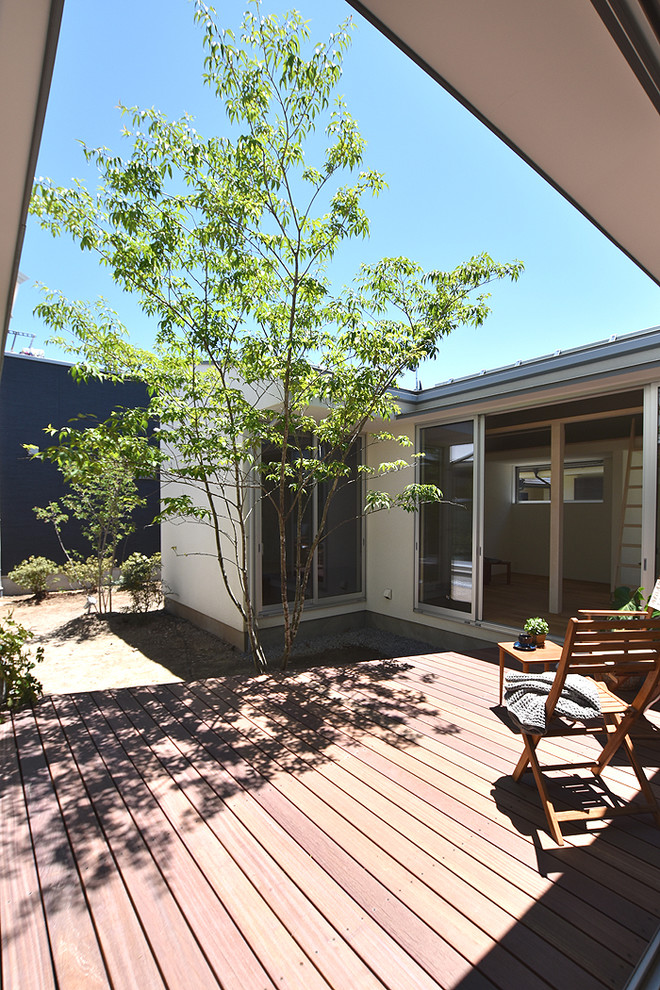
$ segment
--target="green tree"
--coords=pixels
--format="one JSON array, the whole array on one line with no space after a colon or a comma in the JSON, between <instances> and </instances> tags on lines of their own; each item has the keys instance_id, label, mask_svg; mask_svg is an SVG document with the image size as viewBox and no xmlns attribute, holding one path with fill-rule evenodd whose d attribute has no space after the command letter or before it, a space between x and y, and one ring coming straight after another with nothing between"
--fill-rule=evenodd
<instances>
[{"instance_id":1,"label":"green tree","mask_svg":"<svg viewBox=\"0 0 660 990\"><path fill-rule=\"evenodd\" d=\"M39 518L53 524L69 565L68 573L75 576L79 562L66 548L62 536L62 527L73 517L79 521L83 535L89 543L92 553L100 613L112 610L112 578L119 541L134 531L134 511L146 503L138 490L137 477L149 475L155 478L161 458L159 450L148 437L149 418L145 409L114 410L107 420L93 425L69 426L58 429L50 425L45 432L57 441L41 451L33 446L26 446L33 458L50 461L58 467L69 490L59 501L34 510Z\"/></svg>"},{"instance_id":2,"label":"green tree","mask_svg":"<svg viewBox=\"0 0 660 990\"><path fill-rule=\"evenodd\" d=\"M213 10L198 2L195 15L203 31L206 82L224 104L228 121L227 135L205 139L194 130L190 117L170 122L159 111L121 108L133 123L130 155L124 159L104 149L84 149L87 160L97 165L102 183L93 195L81 184L59 189L43 181L35 187L31 210L55 236L67 232L84 249L94 251L117 284L134 295L158 328L154 354L132 348L118 319L101 301L95 310L50 292L38 310L52 329L72 331L79 343L72 346L87 368L111 376L139 375L148 383L164 449L171 451L164 475L180 487L164 499L164 512L210 523L223 584L243 618L258 670L266 666L249 579L248 524L257 500L267 498L276 513L279 537L285 668L302 617L307 583L333 498L347 478L349 453L372 421L390 420L397 409L391 390L403 373L436 356L441 338L461 324L481 325L489 310L483 287L495 279L519 277L519 263L499 264L483 254L449 272L425 271L407 258L389 258L361 267L351 287L333 293L328 269L344 241L369 235L369 222L361 201L385 188L382 175L363 166L365 143L341 98L333 99L350 36L347 22L327 42L309 46L309 30L295 11L280 22L252 2L244 17L240 42L217 26ZM371 476L366 508L416 508L421 500L442 498L436 487L410 484L396 500L376 488L378 475L409 466L404 458L363 471ZM321 482L327 495L317 530L307 542L286 540L287 528L300 534L306 507ZM393 436L382 430L369 436L371 444ZM295 588L286 580L295 572Z\"/></svg>"}]
</instances>

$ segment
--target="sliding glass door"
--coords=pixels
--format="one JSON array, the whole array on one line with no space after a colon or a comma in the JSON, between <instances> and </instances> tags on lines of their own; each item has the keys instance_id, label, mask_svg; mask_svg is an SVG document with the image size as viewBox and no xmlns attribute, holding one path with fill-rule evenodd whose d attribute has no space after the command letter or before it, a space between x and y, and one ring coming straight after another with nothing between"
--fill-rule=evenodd
<instances>
[{"instance_id":1,"label":"sliding glass door","mask_svg":"<svg viewBox=\"0 0 660 990\"><path fill-rule=\"evenodd\" d=\"M482 445L476 444L477 423L473 419L462 422L424 428L420 432L421 467L420 476L421 483L437 485L443 493L445 502L422 505L420 512L418 544L418 605L436 607L476 619L479 606L476 574L478 562L478 531L475 510L480 472L476 469L475 451Z\"/></svg>"}]
</instances>

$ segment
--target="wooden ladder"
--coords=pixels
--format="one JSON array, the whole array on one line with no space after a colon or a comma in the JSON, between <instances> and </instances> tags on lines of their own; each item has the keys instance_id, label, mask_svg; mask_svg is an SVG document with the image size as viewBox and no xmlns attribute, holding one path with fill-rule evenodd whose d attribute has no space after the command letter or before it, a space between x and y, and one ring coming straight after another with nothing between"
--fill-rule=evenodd
<instances>
[{"instance_id":1,"label":"wooden ladder","mask_svg":"<svg viewBox=\"0 0 660 990\"><path fill-rule=\"evenodd\" d=\"M615 574L612 590L621 585L627 585L635 590L639 585L641 574L641 553L642 469L641 448L636 447L635 422L633 417L631 426L622 494L621 512Z\"/></svg>"}]
</instances>

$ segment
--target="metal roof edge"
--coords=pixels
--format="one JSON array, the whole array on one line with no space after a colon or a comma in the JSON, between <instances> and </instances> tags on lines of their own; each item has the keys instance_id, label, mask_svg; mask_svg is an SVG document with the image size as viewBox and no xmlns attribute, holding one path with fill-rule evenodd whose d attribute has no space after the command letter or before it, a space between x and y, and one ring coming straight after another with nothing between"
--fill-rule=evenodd
<instances>
[{"instance_id":1,"label":"metal roof edge","mask_svg":"<svg viewBox=\"0 0 660 990\"><path fill-rule=\"evenodd\" d=\"M582 373L574 377L579 378L598 373L597 365L612 358L635 357L638 364L640 355L646 350L648 357L640 363L652 363L660 360L660 325L645 330L623 335L614 335L606 340L584 345L535 358L519 361L512 364L449 380L419 391L398 388L392 390L394 397L411 406L425 409L434 403L462 396L468 397L495 387L516 386L533 387L533 378L556 375L565 384L567 371L583 369ZM632 365L631 361L621 365L621 371Z\"/></svg>"}]
</instances>

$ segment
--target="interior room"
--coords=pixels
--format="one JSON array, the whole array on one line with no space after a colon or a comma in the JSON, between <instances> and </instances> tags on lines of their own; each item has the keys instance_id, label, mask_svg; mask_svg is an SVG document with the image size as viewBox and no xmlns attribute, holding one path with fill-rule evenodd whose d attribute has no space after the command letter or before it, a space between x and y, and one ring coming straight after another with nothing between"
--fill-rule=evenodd
<instances>
[{"instance_id":1,"label":"interior room","mask_svg":"<svg viewBox=\"0 0 660 990\"><path fill-rule=\"evenodd\" d=\"M631 391L590 399L488 417L486 425L484 480L484 555L483 620L519 628L527 617L537 614L548 619L551 634L563 635L567 619L579 609L608 607L615 588L625 585L635 589L639 583L641 557L642 435L642 391ZM563 502L561 534L560 612L550 610L552 453L551 438L553 423L563 426Z\"/></svg>"}]
</instances>

